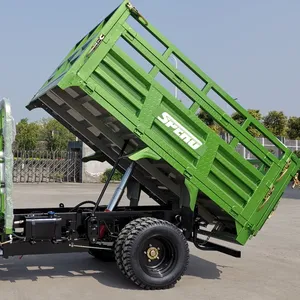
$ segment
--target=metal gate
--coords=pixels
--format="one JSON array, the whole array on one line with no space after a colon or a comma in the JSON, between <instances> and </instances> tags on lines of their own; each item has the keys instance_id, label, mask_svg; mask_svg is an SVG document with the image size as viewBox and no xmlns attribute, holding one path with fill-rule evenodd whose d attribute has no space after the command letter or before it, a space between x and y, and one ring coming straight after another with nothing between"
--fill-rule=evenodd
<instances>
[{"instance_id":1,"label":"metal gate","mask_svg":"<svg viewBox=\"0 0 300 300\"><path fill-rule=\"evenodd\" d=\"M50 182L81 182L81 153L73 151L52 152L48 151L15 151L14 156L13 181L16 183Z\"/></svg>"}]
</instances>

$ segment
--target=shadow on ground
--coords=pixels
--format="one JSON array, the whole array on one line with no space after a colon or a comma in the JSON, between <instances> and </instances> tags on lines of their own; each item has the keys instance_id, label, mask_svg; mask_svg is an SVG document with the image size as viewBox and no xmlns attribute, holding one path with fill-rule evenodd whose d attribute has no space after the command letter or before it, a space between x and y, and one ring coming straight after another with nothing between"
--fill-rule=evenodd
<instances>
[{"instance_id":1,"label":"shadow on ground","mask_svg":"<svg viewBox=\"0 0 300 300\"><path fill-rule=\"evenodd\" d=\"M289 185L285 191L282 197L285 198L297 200L300 200L300 187L295 187L297 188L292 189L292 184L289 184Z\"/></svg>"},{"instance_id":2,"label":"shadow on ground","mask_svg":"<svg viewBox=\"0 0 300 300\"><path fill-rule=\"evenodd\" d=\"M38 281L39 278L47 277L48 278L53 278L87 277L91 277L98 281L101 284L109 287L133 290L137 288L121 274L114 262L107 263L101 262L87 254L74 254L64 255L52 255L28 256L21 259L17 258L12 258L8 260L0 259L0 282L5 281L16 282L22 280ZM219 279L222 272L218 267L223 268L191 254L189 267L186 273L187 276L199 277L205 279Z\"/></svg>"}]
</instances>

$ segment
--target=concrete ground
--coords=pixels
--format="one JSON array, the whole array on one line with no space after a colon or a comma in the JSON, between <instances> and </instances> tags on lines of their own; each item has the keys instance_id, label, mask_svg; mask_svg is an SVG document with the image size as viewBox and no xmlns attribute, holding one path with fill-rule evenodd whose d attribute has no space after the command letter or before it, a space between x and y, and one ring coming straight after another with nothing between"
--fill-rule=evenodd
<instances>
[{"instance_id":1,"label":"concrete ground","mask_svg":"<svg viewBox=\"0 0 300 300\"><path fill-rule=\"evenodd\" d=\"M132 300L141 298L145 300L176 299L199 299L211 300L216 299L241 300L296 300L300 299L300 190L287 190L275 214L266 224L258 236L249 241L243 250L242 259L236 259L219 253L205 252L196 249L191 245L191 258L189 267L186 274L177 286L171 290L154 292L140 290L124 279L114 263L101 263L88 254L75 254L31 256L6 260L0 258L0 300L23 300L70 299L74 300L85 299L117 299ZM55 184L35 185L15 185L14 198L16 207L28 207L57 206L61 201L68 205L74 205L83 200L96 200L102 186L89 184ZM113 191L110 187L105 198L106 204ZM147 198L143 198L144 203L148 203Z\"/></svg>"}]
</instances>

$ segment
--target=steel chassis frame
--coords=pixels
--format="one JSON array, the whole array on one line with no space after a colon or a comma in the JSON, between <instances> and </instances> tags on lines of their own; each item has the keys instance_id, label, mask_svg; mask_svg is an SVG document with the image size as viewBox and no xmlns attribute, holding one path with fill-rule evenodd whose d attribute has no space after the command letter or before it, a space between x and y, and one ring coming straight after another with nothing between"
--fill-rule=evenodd
<instances>
[{"instance_id":1,"label":"steel chassis frame","mask_svg":"<svg viewBox=\"0 0 300 300\"><path fill-rule=\"evenodd\" d=\"M92 213L80 210L72 213L72 208L61 208L15 209L15 221L22 221L35 210L41 212L35 216L38 218L42 215L46 215L50 211L54 211L62 219L62 223L66 225L69 223L74 225L69 228L74 232L72 239L51 240L33 241L29 240L19 241L3 245L2 248L3 253L2 257L6 259L13 256L66 253L87 252L91 249L106 250L113 250L113 243L102 243L100 240L96 245L91 245L88 237L81 237L78 233L77 229L84 225L86 220ZM97 211L95 215L98 224L103 223L107 223L107 225L112 225L117 221L124 225L136 218L145 217L152 217L165 220L174 223L176 216L180 215L181 209L172 209L160 206L145 206L133 207L123 206L112 212L105 212L105 207L99 207L101 211ZM217 251L237 258L241 257L241 252L237 250L233 249L198 238L194 235L187 239L191 242L199 249L205 251Z\"/></svg>"},{"instance_id":2,"label":"steel chassis frame","mask_svg":"<svg viewBox=\"0 0 300 300\"><path fill-rule=\"evenodd\" d=\"M39 240L32 240L25 236L23 240L3 245L3 258L7 258L11 256L22 255L44 254L82 252L86 252L92 248L111 250L111 247L107 246L107 242L103 244L100 242L91 245L91 241L93 235L86 234L88 227L88 220L91 215L91 211L83 211L79 209L78 211L72 211L73 208L66 208L61 204L59 208L17 209L15 211L15 222L22 221L27 217L31 215L35 211L40 212L34 216L38 219L43 216L47 216L50 211L55 213L55 215L61 219L63 229L64 228L71 233L71 237L59 239ZM135 218L144 217L154 217L163 219L172 222L175 215L180 211L176 211L159 206L141 206L139 207L119 207L116 211L110 212L105 212L105 207L99 207L95 213L95 217L99 228L101 223L107 223L107 225L114 225L115 221L124 224ZM84 207L91 210L94 207ZM15 229L22 227L20 226L15 226Z\"/></svg>"},{"instance_id":3,"label":"steel chassis frame","mask_svg":"<svg viewBox=\"0 0 300 300\"><path fill-rule=\"evenodd\" d=\"M11 239L0 245L0 250L2 247L2 256L5 258L18 255L50 254L57 253L87 252L91 249L108 251L112 251L114 243L121 229L133 219L144 217L153 217L158 219L162 219L174 224L182 229L188 241L193 242L198 249L205 250L218 251L236 257L241 257L240 251L235 250L200 239L197 236L201 220L197 214L191 211L187 212L185 208L175 207L176 204L170 204L154 206L137 206L139 201L140 192L133 183L130 188L129 183L135 167L135 162L131 163L124 174L121 181L108 205L109 206L99 206L101 201L126 148L126 143L125 143L101 192L97 202L89 201L85 201L80 203L74 207L65 208L62 202L58 208L14 209L14 230L19 228L23 229L23 235L13 234L17 241ZM135 195L131 200L131 206L118 206L126 187L128 187L130 193ZM83 204L91 203L92 207L81 208Z\"/></svg>"}]
</instances>

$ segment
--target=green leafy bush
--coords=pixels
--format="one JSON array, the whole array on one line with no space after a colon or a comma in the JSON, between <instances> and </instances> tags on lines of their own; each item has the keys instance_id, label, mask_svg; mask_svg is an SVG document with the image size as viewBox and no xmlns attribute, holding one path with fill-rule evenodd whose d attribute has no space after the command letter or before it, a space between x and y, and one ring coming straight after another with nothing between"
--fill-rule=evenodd
<instances>
[{"instance_id":1,"label":"green leafy bush","mask_svg":"<svg viewBox=\"0 0 300 300\"><path fill-rule=\"evenodd\" d=\"M106 181L110 174L112 170L112 168L108 168L108 170L107 168L101 177L101 181L102 183L106 182ZM116 170L112 178L112 181L120 181L123 175L122 173L121 173L117 170Z\"/></svg>"}]
</instances>

